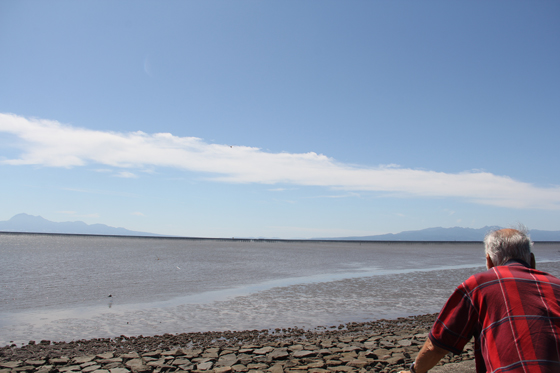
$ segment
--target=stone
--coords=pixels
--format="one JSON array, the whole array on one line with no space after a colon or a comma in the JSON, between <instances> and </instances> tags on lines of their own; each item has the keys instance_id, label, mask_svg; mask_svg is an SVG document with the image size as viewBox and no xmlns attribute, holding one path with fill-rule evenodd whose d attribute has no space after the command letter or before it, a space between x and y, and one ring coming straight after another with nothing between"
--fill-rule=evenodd
<instances>
[{"instance_id":1,"label":"stone","mask_svg":"<svg viewBox=\"0 0 560 373\"><path fill-rule=\"evenodd\" d=\"M315 361L310 363L307 365L307 369L318 368L324 368L326 363L321 360L318 361Z\"/></svg>"},{"instance_id":2,"label":"stone","mask_svg":"<svg viewBox=\"0 0 560 373\"><path fill-rule=\"evenodd\" d=\"M109 370L117 368L122 368L122 364L120 363L114 362L116 363L111 363L104 366L102 367L106 370Z\"/></svg>"},{"instance_id":3,"label":"stone","mask_svg":"<svg viewBox=\"0 0 560 373\"><path fill-rule=\"evenodd\" d=\"M272 359L284 359L290 356L288 352L287 349L281 348L277 349L273 350L275 351L270 352L268 356Z\"/></svg>"},{"instance_id":4,"label":"stone","mask_svg":"<svg viewBox=\"0 0 560 373\"><path fill-rule=\"evenodd\" d=\"M372 352L379 358L381 358L386 355L391 355L391 351L390 351L386 349L377 349Z\"/></svg>"},{"instance_id":5,"label":"stone","mask_svg":"<svg viewBox=\"0 0 560 373\"><path fill-rule=\"evenodd\" d=\"M115 369L110 369L110 373L130 373L130 371L128 369L124 368L113 368Z\"/></svg>"},{"instance_id":6,"label":"stone","mask_svg":"<svg viewBox=\"0 0 560 373\"><path fill-rule=\"evenodd\" d=\"M240 364L246 365L252 362L253 361L253 357L252 355L244 354L240 354L237 356Z\"/></svg>"},{"instance_id":7,"label":"stone","mask_svg":"<svg viewBox=\"0 0 560 373\"><path fill-rule=\"evenodd\" d=\"M261 363L259 364L248 364L247 367L250 370L263 370L268 368L268 365L266 364Z\"/></svg>"},{"instance_id":8,"label":"stone","mask_svg":"<svg viewBox=\"0 0 560 373\"><path fill-rule=\"evenodd\" d=\"M398 356L396 357L392 357L385 360L388 364L392 365L404 363L404 358L402 357L398 357Z\"/></svg>"},{"instance_id":9,"label":"stone","mask_svg":"<svg viewBox=\"0 0 560 373\"><path fill-rule=\"evenodd\" d=\"M218 367L213 369L214 371L214 373L228 373L232 372L232 370L231 366L226 366L224 367Z\"/></svg>"},{"instance_id":10,"label":"stone","mask_svg":"<svg viewBox=\"0 0 560 373\"><path fill-rule=\"evenodd\" d=\"M82 364L90 362L97 357L94 355L87 355L89 356L85 356L77 357L73 358L72 361L75 364Z\"/></svg>"},{"instance_id":11,"label":"stone","mask_svg":"<svg viewBox=\"0 0 560 373\"><path fill-rule=\"evenodd\" d=\"M288 350L292 351L296 351L303 350L304 348L304 346L300 344L298 345L293 345L289 347L288 346Z\"/></svg>"},{"instance_id":12,"label":"stone","mask_svg":"<svg viewBox=\"0 0 560 373\"><path fill-rule=\"evenodd\" d=\"M190 360L183 358L177 358L179 359L175 359L172 363L172 365L176 365L178 366L183 365L187 365L191 364Z\"/></svg>"},{"instance_id":13,"label":"stone","mask_svg":"<svg viewBox=\"0 0 560 373\"><path fill-rule=\"evenodd\" d=\"M101 369L94 371L94 373L110 373L109 370Z\"/></svg>"},{"instance_id":14,"label":"stone","mask_svg":"<svg viewBox=\"0 0 560 373\"><path fill-rule=\"evenodd\" d=\"M14 368L10 371L13 373L27 372L30 372L35 370L35 366L27 365L26 366L22 366L15 368Z\"/></svg>"},{"instance_id":15,"label":"stone","mask_svg":"<svg viewBox=\"0 0 560 373\"><path fill-rule=\"evenodd\" d=\"M293 356L296 358L300 358L304 357L315 356L317 355L317 351L301 350L293 352Z\"/></svg>"},{"instance_id":16,"label":"stone","mask_svg":"<svg viewBox=\"0 0 560 373\"><path fill-rule=\"evenodd\" d=\"M349 366L357 368L363 368L372 364L374 360L372 359L355 359L357 360L353 360L347 363L347 366Z\"/></svg>"},{"instance_id":17,"label":"stone","mask_svg":"<svg viewBox=\"0 0 560 373\"><path fill-rule=\"evenodd\" d=\"M260 349L257 349L253 350L253 354L260 355L264 355L273 351L274 351L274 348L272 347L267 346Z\"/></svg>"},{"instance_id":18,"label":"stone","mask_svg":"<svg viewBox=\"0 0 560 373\"><path fill-rule=\"evenodd\" d=\"M248 370L248 369L245 365L241 364L236 364L232 366L233 371L238 372L247 372Z\"/></svg>"},{"instance_id":19,"label":"stone","mask_svg":"<svg viewBox=\"0 0 560 373\"><path fill-rule=\"evenodd\" d=\"M102 367L100 366L102 365L92 365L81 369L83 373L89 373L94 371Z\"/></svg>"},{"instance_id":20,"label":"stone","mask_svg":"<svg viewBox=\"0 0 560 373\"><path fill-rule=\"evenodd\" d=\"M274 365L267 369L271 373L284 373L284 370L282 366L283 365L277 364Z\"/></svg>"},{"instance_id":21,"label":"stone","mask_svg":"<svg viewBox=\"0 0 560 373\"><path fill-rule=\"evenodd\" d=\"M347 346L343 348L342 347L342 352L346 352L361 351L362 349L362 348L355 346Z\"/></svg>"},{"instance_id":22,"label":"stone","mask_svg":"<svg viewBox=\"0 0 560 373\"><path fill-rule=\"evenodd\" d=\"M181 356L186 354L180 349L173 349L175 350L166 351L161 354L163 356Z\"/></svg>"},{"instance_id":23,"label":"stone","mask_svg":"<svg viewBox=\"0 0 560 373\"><path fill-rule=\"evenodd\" d=\"M144 365L144 361L142 359L138 358L136 359L132 359L126 362L125 365L126 367L131 368L135 366L140 366Z\"/></svg>"},{"instance_id":24,"label":"stone","mask_svg":"<svg viewBox=\"0 0 560 373\"><path fill-rule=\"evenodd\" d=\"M326 363L327 366L335 366L342 365L342 361L335 359L330 359L332 360L327 360Z\"/></svg>"},{"instance_id":25,"label":"stone","mask_svg":"<svg viewBox=\"0 0 560 373\"><path fill-rule=\"evenodd\" d=\"M64 365L68 363L69 361L69 359L65 357L60 357L62 358L54 358L49 360L49 363L53 365Z\"/></svg>"},{"instance_id":26,"label":"stone","mask_svg":"<svg viewBox=\"0 0 560 373\"><path fill-rule=\"evenodd\" d=\"M183 350L184 353L187 358L190 359L200 356L200 355L202 352L202 350L200 349L194 349L190 350Z\"/></svg>"},{"instance_id":27,"label":"stone","mask_svg":"<svg viewBox=\"0 0 560 373\"><path fill-rule=\"evenodd\" d=\"M5 368L12 369L10 368L15 368L21 365L22 362L20 361L15 361L11 362L0 362L0 367Z\"/></svg>"},{"instance_id":28,"label":"stone","mask_svg":"<svg viewBox=\"0 0 560 373\"><path fill-rule=\"evenodd\" d=\"M96 355L98 359L109 359L113 358L114 355L113 352L106 352L108 353L104 353Z\"/></svg>"},{"instance_id":29,"label":"stone","mask_svg":"<svg viewBox=\"0 0 560 373\"><path fill-rule=\"evenodd\" d=\"M81 369L80 365L71 365L73 366L69 366L59 367L58 370L60 372L64 372L77 371L81 371Z\"/></svg>"},{"instance_id":30,"label":"stone","mask_svg":"<svg viewBox=\"0 0 560 373\"><path fill-rule=\"evenodd\" d=\"M202 362L204 363L197 364L197 369L203 371L209 370L212 369L213 363L212 361L208 361L206 362Z\"/></svg>"},{"instance_id":31,"label":"stone","mask_svg":"<svg viewBox=\"0 0 560 373\"><path fill-rule=\"evenodd\" d=\"M142 364L143 365L134 365L130 367L131 371L134 373L150 373L152 372L152 368Z\"/></svg>"},{"instance_id":32,"label":"stone","mask_svg":"<svg viewBox=\"0 0 560 373\"><path fill-rule=\"evenodd\" d=\"M102 359L100 359L96 361L100 364L106 365L105 364L119 363L122 362L122 358L118 357L114 358Z\"/></svg>"},{"instance_id":33,"label":"stone","mask_svg":"<svg viewBox=\"0 0 560 373\"><path fill-rule=\"evenodd\" d=\"M54 366L52 365L44 365L40 367L36 370L36 373L50 373L54 368Z\"/></svg>"},{"instance_id":34,"label":"stone","mask_svg":"<svg viewBox=\"0 0 560 373\"><path fill-rule=\"evenodd\" d=\"M239 360L236 354L228 354L228 355L224 355L220 356L220 357L216 363L216 366L220 367L224 367L228 366L230 367L238 363Z\"/></svg>"},{"instance_id":35,"label":"stone","mask_svg":"<svg viewBox=\"0 0 560 373\"><path fill-rule=\"evenodd\" d=\"M149 352L142 354L142 357L146 357L157 358L161 355L161 351L153 351Z\"/></svg>"},{"instance_id":36,"label":"stone","mask_svg":"<svg viewBox=\"0 0 560 373\"><path fill-rule=\"evenodd\" d=\"M403 346L410 346L412 345L412 341L408 339L405 339L397 341L398 345Z\"/></svg>"},{"instance_id":37,"label":"stone","mask_svg":"<svg viewBox=\"0 0 560 373\"><path fill-rule=\"evenodd\" d=\"M158 359L160 360L152 361L148 362L146 365L151 367L162 368L166 366L166 362L165 359Z\"/></svg>"},{"instance_id":38,"label":"stone","mask_svg":"<svg viewBox=\"0 0 560 373\"><path fill-rule=\"evenodd\" d=\"M126 359L131 359L138 358L141 356L136 352L135 351L133 352L127 353L120 356L121 358Z\"/></svg>"},{"instance_id":39,"label":"stone","mask_svg":"<svg viewBox=\"0 0 560 373\"><path fill-rule=\"evenodd\" d=\"M347 366L336 366L334 367L330 367L326 368L330 371L339 372L351 372L355 370L354 368Z\"/></svg>"},{"instance_id":40,"label":"stone","mask_svg":"<svg viewBox=\"0 0 560 373\"><path fill-rule=\"evenodd\" d=\"M47 362L44 360L28 360L24 363L28 365L39 366L43 365Z\"/></svg>"},{"instance_id":41,"label":"stone","mask_svg":"<svg viewBox=\"0 0 560 373\"><path fill-rule=\"evenodd\" d=\"M202 357L207 358L218 358L219 356L219 355L218 351L207 351L202 354Z\"/></svg>"}]
</instances>

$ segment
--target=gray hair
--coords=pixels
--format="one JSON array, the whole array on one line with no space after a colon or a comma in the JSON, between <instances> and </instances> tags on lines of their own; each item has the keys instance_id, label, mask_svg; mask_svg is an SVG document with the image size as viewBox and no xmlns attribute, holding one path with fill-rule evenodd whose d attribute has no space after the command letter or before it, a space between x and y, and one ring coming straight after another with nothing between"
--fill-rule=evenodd
<instances>
[{"instance_id":1,"label":"gray hair","mask_svg":"<svg viewBox=\"0 0 560 373\"><path fill-rule=\"evenodd\" d=\"M495 266L503 265L511 259L520 259L530 264L531 258L531 249L533 244L530 239L527 229L524 226L519 229L503 229L494 231L487 234L484 239L485 249L485 253L490 256L490 258Z\"/></svg>"}]
</instances>

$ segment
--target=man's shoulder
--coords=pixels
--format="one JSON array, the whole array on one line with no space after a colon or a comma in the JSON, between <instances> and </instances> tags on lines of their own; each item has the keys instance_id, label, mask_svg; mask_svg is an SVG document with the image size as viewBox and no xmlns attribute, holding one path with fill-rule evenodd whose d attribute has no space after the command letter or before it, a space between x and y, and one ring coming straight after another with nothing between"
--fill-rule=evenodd
<instances>
[{"instance_id":1,"label":"man's shoulder","mask_svg":"<svg viewBox=\"0 0 560 373\"><path fill-rule=\"evenodd\" d=\"M487 285L496 282L501 279L514 279L523 280L521 279L544 281L560 285L560 279L546 272L517 265L510 266L506 265L504 266L497 266L482 272L474 274L460 285L470 290L471 290L482 285Z\"/></svg>"},{"instance_id":2,"label":"man's shoulder","mask_svg":"<svg viewBox=\"0 0 560 373\"><path fill-rule=\"evenodd\" d=\"M491 269L485 271L477 273L472 275L463 282L461 286L471 290L479 286L487 283L492 282L498 279L496 272Z\"/></svg>"}]
</instances>

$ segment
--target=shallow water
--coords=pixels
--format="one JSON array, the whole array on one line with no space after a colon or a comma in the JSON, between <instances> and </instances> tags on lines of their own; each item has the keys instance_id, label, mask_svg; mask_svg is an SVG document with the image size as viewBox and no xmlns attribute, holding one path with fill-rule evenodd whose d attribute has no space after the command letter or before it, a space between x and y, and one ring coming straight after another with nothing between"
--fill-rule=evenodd
<instances>
[{"instance_id":1,"label":"shallow water","mask_svg":"<svg viewBox=\"0 0 560 373\"><path fill-rule=\"evenodd\" d=\"M0 235L0 345L45 339L67 340L124 335L144 335L213 330L233 330L301 326L310 327L434 312L438 311L455 286L471 274L483 269L482 243L387 243L254 241L204 241L173 239L24 235ZM557 276L560 244L535 244L535 251L539 263Z\"/></svg>"}]
</instances>

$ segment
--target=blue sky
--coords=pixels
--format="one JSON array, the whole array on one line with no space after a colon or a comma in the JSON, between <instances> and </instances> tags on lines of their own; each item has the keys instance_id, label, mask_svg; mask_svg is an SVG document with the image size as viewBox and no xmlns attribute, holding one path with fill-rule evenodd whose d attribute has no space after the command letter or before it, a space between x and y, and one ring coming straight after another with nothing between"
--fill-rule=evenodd
<instances>
[{"instance_id":1,"label":"blue sky","mask_svg":"<svg viewBox=\"0 0 560 373\"><path fill-rule=\"evenodd\" d=\"M533 229L560 230L560 5L553 1L478 1L466 2L428 1L7 1L0 3L0 221L22 212L57 221L77 220L163 234L214 237L266 237L299 238L371 235L440 226L479 227L523 223Z\"/></svg>"}]
</instances>

